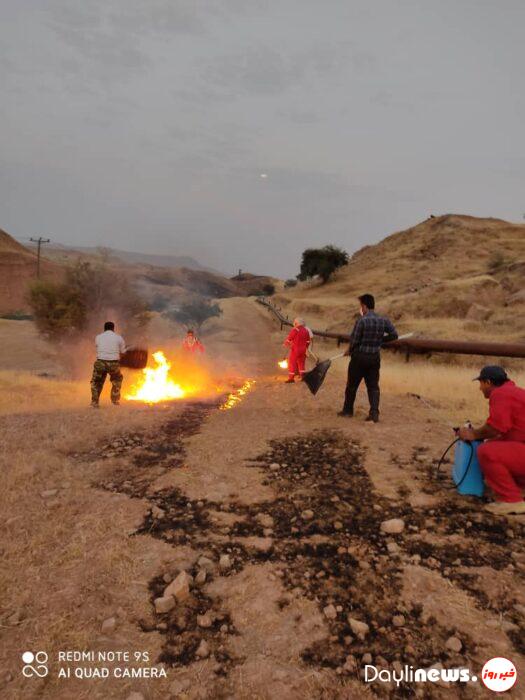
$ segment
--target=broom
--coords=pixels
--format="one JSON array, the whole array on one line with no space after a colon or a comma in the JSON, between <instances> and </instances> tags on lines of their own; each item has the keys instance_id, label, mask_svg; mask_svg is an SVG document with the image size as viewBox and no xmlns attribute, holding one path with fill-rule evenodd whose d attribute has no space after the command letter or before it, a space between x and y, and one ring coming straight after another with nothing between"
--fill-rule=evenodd
<instances>
[{"instance_id":1,"label":"broom","mask_svg":"<svg viewBox=\"0 0 525 700\"><path fill-rule=\"evenodd\" d=\"M313 395L315 395L323 384L325 377L333 361L345 356L344 352L333 357L318 363L314 368L302 375L302 381L306 384ZM414 333L410 333L400 336L399 336L397 340L405 339L412 336Z\"/></svg>"}]
</instances>

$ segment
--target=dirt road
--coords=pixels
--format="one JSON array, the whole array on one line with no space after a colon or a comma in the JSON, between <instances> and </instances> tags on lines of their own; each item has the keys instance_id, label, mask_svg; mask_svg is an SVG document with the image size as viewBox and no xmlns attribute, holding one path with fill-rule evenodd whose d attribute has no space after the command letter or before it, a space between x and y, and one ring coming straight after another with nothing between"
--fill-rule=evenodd
<instances>
[{"instance_id":1,"label":"dirt road","mask_svg":"<svg viewBox=\"0 0 525 700\"><path fill-rule=\"evenodd\" d=\"M3 615L3 698L136 698L211 698L260 699L392 697L465 698L484 697L481 683L363 683L365 664L387 671L442 665L446 669L466 667L479 678L483 664L493 656L506 656L525 673L523 635L525 623L523 520L499 520L483 513L478 503L458 496L431 475L449 432L413 397L384 395L381 424L366 424L364 402L353 420L337 418L344 382L344 365L335 366L315 399L303 385L287 386L276 370L283 334L251 299L224 300L222 318L214 322L207 337L208 352L232 374L257 380L251 391L231 410L196 402L152 409L125 407L117 419L112 412L69 411L58 417L5 417L2 426L14 440L29 429L48 457L41 469L34 467L10 483L4 554L10 561ZM57 679L59 649L147 651L151 661L127 664L163 668L168 678ZM19 655L26 647L47 649L52 672L43 680L21 678ZM180 600L163 613L164 590L175 580ZM21 531L27 533L30 551L14 551ZM384 533L383 521L402 521L400 533ZM28 460L22 444L15 450L19 466ZM520 679L510 696L525 697Z\"/></svg>"}]
</instances>

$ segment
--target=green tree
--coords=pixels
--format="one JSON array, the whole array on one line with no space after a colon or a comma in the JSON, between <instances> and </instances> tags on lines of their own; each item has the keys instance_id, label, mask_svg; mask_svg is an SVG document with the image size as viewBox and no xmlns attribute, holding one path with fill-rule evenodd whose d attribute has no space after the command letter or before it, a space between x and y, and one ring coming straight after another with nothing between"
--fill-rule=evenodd
<instances>
[{"instance_id":1,"label":"green tree","mask_svg":"<svg viewBox=\"0 0 525 700\"><path fill-rule=\"evenodd\" d=\"M118 321L121 328L135 328L145 325L147 318L145 306L133 288L127 276L102 263L93 264L84 260L79 260L66 271L65 280L61 282L39 280L31 286L29 296L30 303L36 324L41 333L54 340L60 340L66 337L73 337L81 332L98 326L110 317Z\"/></svg>"},{"instance_id":2,"label":"green tree","mask_svg":"<svg viewBox=\"0 0 525 700\"><path fill-rule=\"evenodd\" d=\"M302 281L318 276L325 284L335 271L348 263L349 257L345 251L332 245L328 245L321 248L313 248L303 251L300 272L297 278Z\"/></svg>"},{"instance_id":3,"label":"green tree","mask_svg":"<svg viewBox=\"0 0 525 700\"><path fill-rule=\"evenodd\" d=\"M190 328L200 329L204 322L211 318L220 316L222 311L218 303L213 303L209 300L204 298L198 298L181 305L162 314L166 317Z\"/></svg>"}]
</instances>

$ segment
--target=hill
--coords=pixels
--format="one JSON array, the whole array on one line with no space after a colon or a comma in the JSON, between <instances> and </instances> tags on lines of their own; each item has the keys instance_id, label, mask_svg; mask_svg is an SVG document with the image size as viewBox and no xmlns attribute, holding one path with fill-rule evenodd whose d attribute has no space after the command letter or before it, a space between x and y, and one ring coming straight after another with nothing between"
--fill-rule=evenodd
<instances>
[{"instance_id":1,"label":"hill","mask_svg":"<svg viewBox=\"0 0 525 700\"><path fill-rule=\"evenodd\" d=\"M426 336L463 339L482 337L486 339L525 341L525 226L496 219L449 214L431 218L409 229L392 234L376 245L365 247L355 253L350 260L327 284L303 283L276 296L276 301L284 307L289 315L303 314L311 324L334 330L348 330L356 315L356 297L365 292L372 292L378 300L378 310L390 315L402 331L420 332Z\"/></svg>"},{"instance_id":2,"label":"hill","mask_svg":"<svg viewBox=\"0 0 525 700\"><path fill-rule=\"evenodd\" d=\"M77 249L56 245L43 251L41 262L41 277L56 279L63 275L68 266L73 265L79 258L100 264L104 263L116 271L128 275L144 301L154 309L160 310L196 295L218 298L241 297L262 293L267 284L278 284L278 280L265 276L245 274L231 279L201 266L193 259L180 256L166 256L161 266L145 263L142 259L157 260L163 257L153 255L137 256L137 260L133 261L133 254L124 253L107 248L101 249L91 248ZM0 313L28 312L29 308L27 298L30 283L36 278L36 254L4 231L0 230ZM171 267L167 264L169 260L188 261L194 267L184 266Z\"/></svg>"},{"instance_id":3,"label":"hill","mask_svg":"<svg viewBox=\"0 0 525 700\"><path fill-rule=\"evenodd\" d=\"M196 260L190 256L164 255L131 252L107 247L101 248L94 247L72 246L56 243L52 243L43 250L45 257L54 261L65 262L76 259L79 254L83 255L100 257L101 253L109 260L131 264L147 265L166 268L182 267L194 270L200 270L219 275L222 273L202 265Z\"/></svg>"},{"instance_id":4,"label":"hill","mask_svg":"<svg viewBox=\"0 0 525 700\"><path fill-rule=\"evenodd\" d=\"M11 313L28 310L27 295L29 284L36 279L37 259L36 253L25 247L0 228L0 314ZM53 262L41 259L41 276L45 278L59 278L62 273L61 267Z\"/></svg>"}]
</instances>

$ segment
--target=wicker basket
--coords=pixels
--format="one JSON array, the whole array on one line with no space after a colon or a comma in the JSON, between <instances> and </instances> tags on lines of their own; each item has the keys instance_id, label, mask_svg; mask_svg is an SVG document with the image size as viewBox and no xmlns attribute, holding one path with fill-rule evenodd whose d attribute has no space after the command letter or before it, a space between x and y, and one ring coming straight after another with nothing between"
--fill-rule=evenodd
<instances>
[{"instance_id":1,"label":"wicker basket","mask_svg":"<svg viewBox=\"0 0 525 700\"><path fill-rule=\"evenodd\" d=\"M120 366L132 369L143 369L147 366L148 358L148 350L146 349L134 347L129 347L121 357L120 362Z\"/></svg>"}]
</instances>

